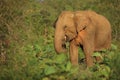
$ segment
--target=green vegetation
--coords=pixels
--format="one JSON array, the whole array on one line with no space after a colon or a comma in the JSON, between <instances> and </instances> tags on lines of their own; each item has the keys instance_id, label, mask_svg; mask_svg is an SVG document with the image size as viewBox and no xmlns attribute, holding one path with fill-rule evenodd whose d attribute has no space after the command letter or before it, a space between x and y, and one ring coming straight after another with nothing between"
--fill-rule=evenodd
<instances>
[{"instance_id":1,"label":"green vegetation","mask_svg":"<svg viewBox=\"0 0 120 80\"><path fill-rule=\"evenodd\" d=\"M120 14L120 1L116 0L19 0L0 0L0 80L120 80L119 73L120 75L120 42L119 44L120 38ZM111 49L109 50L104 50L100 52L96 52L92 55L95 57L98 56L102 58L102 60L101 64L97 63L91 68L86 70L85 66L86 66L83 59L84 59L84 55L81 49L79 51L79 61L80 65L78 66L72 66L69 60L69 55L67 54L56 54L53 43L54 35L54 30L53 26L54 22L61 11L68 10L72 11L81 10L93 10L107 17L111 23L112 27L112 33L113 41L111 45Z\"/></svg>"}]
</instances>

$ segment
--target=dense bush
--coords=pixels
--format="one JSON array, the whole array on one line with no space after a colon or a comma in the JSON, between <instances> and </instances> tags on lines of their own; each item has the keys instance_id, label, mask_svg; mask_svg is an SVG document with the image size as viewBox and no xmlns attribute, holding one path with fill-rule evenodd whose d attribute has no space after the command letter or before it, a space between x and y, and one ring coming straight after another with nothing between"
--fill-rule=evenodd
<instances>
[{"instance_id":1,"label":"dense bush","mask_svg":"<svg viewBox=\"0 0 120 80\"><path fill-rule=\"evenodd\" d=\"M120 9L120 1L116 0L68 0L70 1L64 0L19 0L21 1L15 0L0 0L0 80L75 80L119 80L120 68L119 61L120 63L120 52L119 48L120 32L119 33L120 27ZM86 69L85 66L86 66L83 61L82 61L84 57L83 53L80 49L79 52L79 61L80 65L75 67L73 67L69 61L69 55L62 54L58 55L56 53L54 49L53 43L54 35L54 30L53 26L54 22L59 14L65 10L75 11L78 10L93 10L107 17L111 23L113 32L112 33L114 43L118 43L118 49L117 46L112 44L112 46L110 50L104 50L101 52L97 52L92 56L99 56L103 58L102 64L100 64L96 63L94 67L90 69Z\"/></svg>"}]
</instances>

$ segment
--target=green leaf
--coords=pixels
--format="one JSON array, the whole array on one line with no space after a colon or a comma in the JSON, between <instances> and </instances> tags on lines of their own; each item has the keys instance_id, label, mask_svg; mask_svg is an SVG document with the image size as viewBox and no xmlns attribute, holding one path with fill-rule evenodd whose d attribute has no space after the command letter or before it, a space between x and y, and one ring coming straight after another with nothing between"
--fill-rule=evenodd
<instances>
[{"instance_id":1,"label":"green leaf","mask_svg":"<svg viewBox=\"0 0 120 80\"><path fill-rule=\"evenodd\" d=\"M91 56L96 57L101 57L99 58L103 59L102 55L98 52L96 52Z\"/></svg>"},{"instance_id":2,"label":"green leaf","mask_svg":"<svg viewBox=\"0 0 120 80\"><path fill-rule=\"evenodd\" d=\"M105 52L107 51L107 49L103 49L100 51Z\"/></svg>"},{"instance_id":3,"label":"green leaf","mask_svg":"<svg viewBox=\"0 0 120 80\"><path fill-rule=\"evenodd\" d=\"M47 66L45 69L44 73L46 74L44 75L49 75L54 73L58 70L54 69L56 68L52 66Z\"/></svg>"},{"instance_id":4,"label":"green leaf","mask_svg":"<svg viewBox=\"0 0 120 80\"><path fill-rule=\"evenodd\" d=\"M66 71L70 71L71 67L72 67L71 62L68 62L66 66Z\"/></svg>"},{"instance_id":5,"label":"green leaf","mask_svg":"<svg viewBox=\"0 0 120 80\"><path fill-rule=\"evenodd\" d=\"M59 64L61 65L57 65L60 69L60 71L65 71L66 69L65 65L63 64Z\"/></svg>"},{"instance_id":6,"label":"green leaf","mask_svg":"<svg viewBox=\"0 0 120 80\"><path fill-rule=\"evenodd\" d=\"M66 80L65 77L66 76L59 76L59 79L57 80Z\"/></svg>"},{"instance_id":7,"label":"green leaf","mask_svg":"<svg viewBox=\"0 0 120 80\"><path fill-rule=\"evenodd\" d=\"M98 68L98 70L94 72L94 76L102 78L100 79L103 80L105 79L105 80L109 77L110 71L110 67L109 67L105 65L100 65Z\"/></svg>"},{"instance_id":8,"label":"green leaf","mask_svg":"<svg viewBox=\"0 0 120 80\"><path fill-rule=\"evenodd\" d=\"M113 44L111 44L111 48L114 50L118 49L117 48L117 46Z\"/></svg>"},{"instance_id":9,"label":"green leaf","mask_svg":"<svg viewBox=\"0 0 120 80\"><path fill-rule=\"evenodd\" d=\"M50 79L46 77L41 80L50 80Z\"/></svg>"},{"instance_id":10,"label":"green leaf","mask_svg":"<svg viewBox=\"0 0 120 80\"><path fill-rule=\"evenodd\" d=\"M65 54L61 54L57 55L55 60L57 64L58 62L60 64L65 62L67 58Z\"/></svg>"},{"instance_id":11,"label":"green leaf","mask_svg":"<svg viewBox=\"0 0 120 80\"><path fill-rule=\"evenodd\" d=\"M66 10L73 10L73 8L71 6L67 5L65 7Z\"/></svg>"},{"instance_id":12,"label":"green leaf","mask_svg":"<svg viewBox=\"0 0 120 80\"><path fill-rule=\"evenodd\" d=\"M110 67L104 65L102 66L103 68L103 73L101 69L101 72L107 77L109 77L109 74L111 70L110 71Z\"/></svg>"},{"instance_id":13,"label":"green leaf","mask_svg":"<svg viewBox=\"0 0 120 80\"><path fill-rule=\"evenodd\" d=\"M104 69L100 71L102 73L100 74L106 77L110 76L109 75L105 69Z\"/></svg>"}]
</instances>

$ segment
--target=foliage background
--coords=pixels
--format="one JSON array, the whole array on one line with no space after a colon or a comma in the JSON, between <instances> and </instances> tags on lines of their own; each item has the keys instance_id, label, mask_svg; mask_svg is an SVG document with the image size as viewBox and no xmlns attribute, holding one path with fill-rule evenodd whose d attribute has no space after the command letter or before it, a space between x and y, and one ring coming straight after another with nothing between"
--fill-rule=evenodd
<instances>
[{"instance_id":1,"label":"foliage background","mask_svg":"<svg viewBox=\"0 0 120 80\"><path fill-rule=\"evenodd\" d=\"M19 0L0 0L0 80L120 80L119 73L120 75L120 64L119 66L120 58L120 42L119 44L120 38L120 14L120 1L118 0ZM93 69L87 70L84 68L85 64L81 61L84 57L83 53L80 49L79 51L80 65L77 67L72 67L70 62L69 61L69 55L65 55L63 54L57 55L54 49L53 43L54 35L54 30L53 26L54 22L60 13L66 10L74 11L79 10L93 10L107 17L111 24L112 28L112 46L110 50L108 51L104 51L97 53L94 54L94 56L100 56L104 59L103 60L102 64L95 63L97 64L92 68Z\"/></svg>"}]
</instances>

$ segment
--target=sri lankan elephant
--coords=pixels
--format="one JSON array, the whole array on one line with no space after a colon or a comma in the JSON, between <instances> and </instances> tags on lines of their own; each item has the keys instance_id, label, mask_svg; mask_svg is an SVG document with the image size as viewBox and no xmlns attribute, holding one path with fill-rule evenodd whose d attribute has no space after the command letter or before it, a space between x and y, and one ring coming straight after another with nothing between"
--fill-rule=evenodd
<instances>
[{"instance_id":1,"label":"sri lankan elephant","mask_svg":"<svg viewBox=\"0 0 120 80\"><path fill-rule=\"evenodd\" d=\"M77 65L78 63L78 47L81 45L85 54L86 62L87 66L89 67L93 65L93 60L92 53L95 51L101 51L103 49L108 49L110 47L111 41L111 26L108 20L103 16L93 11L79 11L73 12L69 11L65 11L61 13L58 18L55 25L55 34L54 43L55 49L57 53L66 52L66 44L65 46L66 41L68 41L70 42L69 47L70 47L69 50L71 63L74 65Z\"/></svg>"}]
</instances>

